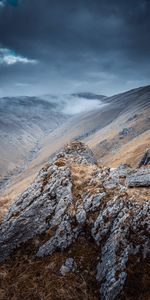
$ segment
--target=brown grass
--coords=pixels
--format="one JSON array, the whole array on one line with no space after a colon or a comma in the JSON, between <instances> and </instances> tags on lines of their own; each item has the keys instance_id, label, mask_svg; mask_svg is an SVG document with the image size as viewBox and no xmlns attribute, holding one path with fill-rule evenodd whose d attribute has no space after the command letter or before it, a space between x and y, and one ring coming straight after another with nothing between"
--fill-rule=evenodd
<instances>
[{"instance_id":1,"label":"brown grass","mask_svg":"<svg viewBox=\"0 0 150 300\"><path fill-rule=\"evenodd\" d=\"M137 118L130 122L128 120L130 116L125 114L119 117L110 124L84 140L84 141L93 151L97 159L102 161L103 165L111 167L116 167L122 163L127 163L132 165L130 166L137 166L146 149L150 147L150 132L149 127L150 129L149 120L149 110L140 113ZM119 133L123 128L127 128L129 127L134 128L137 133L137 137L133 135L128 135L121 139ZM105 141L105 143L101 142Z\"/></svg>"},{"instance_id":2,"label":"brown grass","mask_svg":"<svg viewBox=\"0 0 150 300\"><path fill-rule=\"evenodd\" d=\"M150 300L150 256L143 260L140 256L135 258L134 254L130 256L128 265L127 270L127 279L123 295L120 300L134 300L132 299L141 300ZM138 259L139 261L140 262L136 263L135 263Z\"/></svg>"},{"instance_id":3,"label":"brown grass","mask_svg":"<svg viewBox=\"0 0 150 300\"><path fill-rule=\"evenodd\" d=\"M97 168L97 166L88 164L87 166L86 164L84 165L72 164L71 171L71 179L73 187L72 191L73 195L76 200L82 200L84 193L89 193L89 195L92 194L90 195L103 191L102 185L100 180L95 180L95 182L92 180L95 178L94 174Z\"/></svg>"},{"instance_id":4,"label":"brown grass","mask_svg":"<svg viewBox=\"0 0 150 300\"><path fill-rule=\"evenodd\" d=\"M57 299L68 300L72 299L91 300L95 300L99 299L98 292L98 288L95 277L96 277L95 271L96 269L98 250L92 241L81 237L78 241L70 250L63 253L59 252L46 258L36 259L34 255L35 247L33 244L29 243L24 247L18 251L0 267L0 300L19 300L21 299L26 300L53 300ZM77 267L76 272L71 272L65 276L61 276L60 269L62 265L67 257L74 257Z\"/></svg>"},{"instance_id":5,"label":"brown grass","mask_svg":"<svg viewBox=\"0 0 150 300\"><path fill-rule=\"evenodd\" d=\"M1 196L0 203L0 222L4 216L7 212L10 206L11 200L9 197L5 196L3 196L2 198Z\"/></svg>"},{"instance_id":6,"label":"brown grass","mask_svg":"<svg viewBox=\"0 0 150 300\"><path fill-rule=\"evenodd\" d=\"M117 153L106 153L105 157L103 157L103 164L108 166L115 167L119 166L121 163L125 163L130 165L133 167L137 167L146 150L150 147L150 131L148 131L135 138L119 148L116 152ZM99 156L98 152L97 155Z\"/></svg>"}]
</instances>

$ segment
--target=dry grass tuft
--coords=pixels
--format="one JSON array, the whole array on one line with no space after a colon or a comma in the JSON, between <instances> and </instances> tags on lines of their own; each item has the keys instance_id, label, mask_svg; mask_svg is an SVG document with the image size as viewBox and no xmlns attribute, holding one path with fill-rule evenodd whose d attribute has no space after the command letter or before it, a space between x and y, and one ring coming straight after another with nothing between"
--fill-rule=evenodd
<instances>
[{"instance_id":1,"label":"dry grass tuft","mask_svg":"<svg viewBox=\"0 0 150 300\"><path fill-rule=\"evenodd\" d=\"M82 200L84 193L95 194L93 193L101 192L102 190L102 185L100 181L101 180L93 180L94 178L94 174L97 168L95 165L89 165L91 164L85 165L72 164L71 171L71 179L73 187L72 192L75 199Z\"/></svg>"}]
</instances>

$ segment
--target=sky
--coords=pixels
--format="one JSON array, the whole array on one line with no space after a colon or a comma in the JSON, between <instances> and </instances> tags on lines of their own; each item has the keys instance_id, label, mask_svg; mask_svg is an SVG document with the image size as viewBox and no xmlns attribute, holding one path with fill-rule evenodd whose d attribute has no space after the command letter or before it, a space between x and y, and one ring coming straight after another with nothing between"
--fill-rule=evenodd
<instances>
[{"instance_id":1,"label":"sky","mask_svg":"<svg viewBox=\"0 0 150 300\"><path fill-rule=\"evenodd\" d=\"M0 0L0 96L31 95L54 94L67 94L77 92L90 92L107 95L116 94L137 87L150 84L150 0L42 0Z\"/></svg>"}]
</instances>

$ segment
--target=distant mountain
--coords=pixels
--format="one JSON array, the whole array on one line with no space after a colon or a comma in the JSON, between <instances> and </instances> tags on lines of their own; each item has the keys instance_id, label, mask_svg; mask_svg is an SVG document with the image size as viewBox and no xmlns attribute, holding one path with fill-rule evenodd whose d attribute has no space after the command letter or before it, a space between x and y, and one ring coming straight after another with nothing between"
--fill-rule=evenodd
<instances>
[{"instance_id":1,"label":"distant mountain","mask_svg":"<svg viewBox=\"0 0 150 300\"><path fill-rule=\"evenodd\" d=\"M37 97L6 97L0 99L0 124L1 124L0 128L4 130L20 130L24 125L31 126L35 125L39 127L42 131L49 131L49 129L54 127L60 123L59 118L64 118L60 111L57 107L58 107L57 103L49 102Z\"/></svg>"},{"instance_id":2,"label":"distant mountain","mask_svg":"<svg viewBox=\"0 0 150 300\"><path fill-rule=\"evenodd\" d=\"M6 97L0 99L0 141L1 139L0 148L0 172L1 178L8 173L14 172L14 170L18 171L18 168L29 158L31 159L40 146L40 142L43 137L51 131L63 123L69 116L63 114L57 107L57 103L51 103L37 97Z\"/></svg>"},{"instance_id":3,"label":"distant mountain","mask_svg":"<svg viewBox=\"0 0 150 300\"><path fill-rule=\"evenodd\" d=\"M37 97L8 97L0 98L0 141L1 139L0 148L0 179L3 186L3 178L7 182L11 175L18 172L23 165L24 167L25 162L31 160L40 149L42 144L43 137L47 135L55 129L63 124L67 120L74 115L89 111L98 109L103 103L98 99L90 98L87 92L87 99L84 93L84 98L78 95L45 95Z\"/></svg>"}]
</instances>

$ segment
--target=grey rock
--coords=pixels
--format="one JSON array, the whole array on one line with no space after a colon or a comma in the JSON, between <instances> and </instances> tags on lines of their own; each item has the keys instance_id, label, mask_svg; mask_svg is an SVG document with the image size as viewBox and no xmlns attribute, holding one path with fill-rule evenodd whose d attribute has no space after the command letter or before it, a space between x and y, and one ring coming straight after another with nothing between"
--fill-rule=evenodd
<instances>
[{"instance_id":1,"label":"grey rock","mask_svg":"<svg viewBox=\"0 0 150 300\"><path fill-rule=\"evenodd\" d=\"M128 187L150 187L150 169L140 169L133 173L128 176L127 175L126 183Z\"/></svg>"},{"instance_id":2,"label":"grey rock","mask_svg":"<svg viewBox=\"0 0 150 300\"><path fill-rule=\"evenodd\" d=\"M79 205L77 209L76 218L78 223L81 224L85 223L86 219L86 211L84 210L82 205Z\"/></svg>"},{"instance_id":3,"label":"grey rock","mask_svg":"<svg viewBox=\"0 0 150 300\"><path fill-rule=\"evenodd\" d=\"M75 266L74 259L73 258L70 258L66 259L66 260L64 264L63 264L60 270L61 275L64 276L71 271L75 270L74 269L74 264Z\"/></svg>"},{"instance_id":4,"label":"grey rock","mask_svg":"<svg viewBox=\"0 0 150 300\"><path fill-rule=\"evenodd\" d=\"M105 189L110 189L108 190L115 189L117 186L117 182L116 182L112 180L108 180L106 181L105 181L103 185Z\"/></svg>"},{"instance_id":5,"label":"grey rock","mask_svg":"<svg viewBox=\"0 0 150 300\"><path fill-rule=\"evenodd\" d=\"M91 196L87 195L86 196L83 200L83 204L84 208L87 212L93 211L93 212L100 206L101 202L101 201L106 195L106 194L104 191L103 193L99 193L95 195Z\"/></svg>"}]
</instances>

